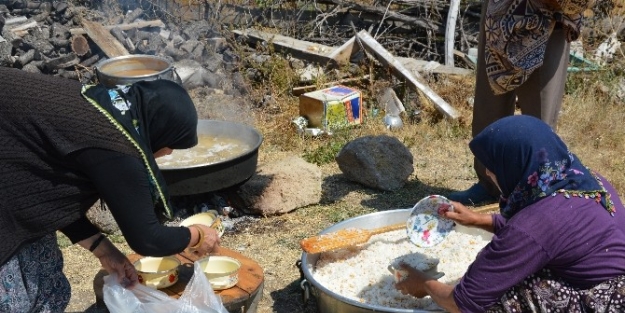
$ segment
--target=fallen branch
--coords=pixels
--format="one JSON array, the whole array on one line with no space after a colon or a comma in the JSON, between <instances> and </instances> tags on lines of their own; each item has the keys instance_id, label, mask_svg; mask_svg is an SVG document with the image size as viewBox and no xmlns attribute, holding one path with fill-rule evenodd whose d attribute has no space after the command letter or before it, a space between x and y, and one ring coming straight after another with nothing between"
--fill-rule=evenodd
<instances>
[{"instance_id":1,"label":"fallen branch","mask_svg":"<svg viewBox=\"0 0 625 313\"><path fill-rule=\"evenodd\" d=\"M444 29L439 25L427 19L414 17L399 13L391 10L387 11L385 7L368 6L348 1L336 0L317 0L318 2L335 4L346 8L375 14L384 16L388 19L402 22L411 25L434 31L438 33L444 33Z\"/></svg>"}]
</instances>

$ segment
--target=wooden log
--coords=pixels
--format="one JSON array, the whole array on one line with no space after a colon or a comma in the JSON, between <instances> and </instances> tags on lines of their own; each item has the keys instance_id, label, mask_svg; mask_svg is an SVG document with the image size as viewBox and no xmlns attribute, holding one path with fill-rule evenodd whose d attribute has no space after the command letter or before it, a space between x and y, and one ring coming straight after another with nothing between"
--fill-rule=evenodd
<instances>
[{"instance_id":1,"label":"wooden log","mask_svg":"<svg viewBox=\"0 0 625 313\"><path fill-rule=\"evenodd\" d=\"M456 110L430 88L419 80L423 78L417 73L408 71L403 64L393 57L391 53L378 43L366 30L362 30L357 35L366 50L376 56L379 61L392 70L399 76L406 80L410 86L424 93L427 98L433 103L437 110L443 114L447 118L456 120L460 115Z\"/></svg>"},{"instance_id":2,"label":"wooden log","mask_svg":"<svg viewBox=\"0 0 625 313\"><path fill-rule=\"evenodd\" d=\"M113 37L113 35L99 23L86 20L82 21L83 28L87 31L87 35L99 46L106 55L110 58L121 56L128 55L129 53L122 44Z\"/></svg>"},{"instance_id":3,"label":"wooden log","mask_svg":"<svg viewBox=\"0 0 625 313\"><path fill-rule=\"evenodd\" d=\"M110 30L110 31L113 36L121 43L122 43L127 50L127 51L131 52L135 51L135 47L132 41L123 34L123 29L122 31L120 27L115 27Z\"/></svg>"},{"instance_id":4,"label":"wooden log","mask_svg":"<svg viewBox=\"0 0 625 313\"><path fill-rule=\"evenodd\" d=\"M22 55L17 58L17 62L22 66L24 66L33 60L35 56L36 51L35 49L31 49Z\"/></svg>"},{"instance_id":5,"label":"wooden log","mask_svg":"<svg viewBox=\"0 0 625 313\"><path fill-rule=\"evenodd\" d=\"M43 65L46 70L50 71L67 68L68 67L79 64L80 60L75 53L68 53L68 54L52 59L46 60Z\"/></svg>"},{"instance_id":6,"label":"wooden log","mask_svg":"<svg viewBox=\"0 0 625 313\"><path fill-rule=\"evenodd\" d=\"M11 31L15 33L20 33L24 31L27 31L28 29L36 27L39 24L35 21L30 21L30 22L11 28Z\"/></svg>"},{"instance_id":7,"label":"wooden log","mask_svg":"<svg viewBox=\"0 0 625 313\"><path fill-rule=\"evenodd\" d=\"M87 54L89 52L90 48L87 39L82 35L73 35L71 39L71 45L72 51L76 53L79 56L83 56Z\"/></svg>"},{"instance_id":8,"label":"wooden log","mask_svg":"<svg viewBox=\"0 0 625 313\"><path fill-rule=\"evenodd\" d=\"M79 63L81 64L80 65L84 67L89 67L99 61L100 57L98 54L95 54Z\"/></svg>"},{"instance_id":9,"label":"wooden log","mask_svg":"<svg viewBox=\"0 0 625 313\"><path fill-rule=\"evenodd\" d=\"M105 30L109 30L113 28L118 27L122 30L127 30L135 28L154 27L162 27L166 25L160 20L152 20L150 21L144 21L125 24L113 25L109 25L103 26ZM87 31L83 28L72 28L69 32L73 35L83 34L87 34Z\"/></svg>"}]
</instances>

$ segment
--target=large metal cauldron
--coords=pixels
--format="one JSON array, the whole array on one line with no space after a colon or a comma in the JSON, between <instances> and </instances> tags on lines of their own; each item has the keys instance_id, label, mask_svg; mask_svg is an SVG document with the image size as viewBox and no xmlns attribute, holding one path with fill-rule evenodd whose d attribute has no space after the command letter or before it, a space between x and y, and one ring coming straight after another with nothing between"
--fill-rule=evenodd
<instances>
[{"instance_id":1,"label":"large metal cauldron","mask_svg":"<svg viewBox=\"0 0 625 313\"><path fill-rule=\"evenodd\" d=\"M240 140L249 145L251 149L240 155L212 164L200 164L179 168L162 168L161 171L168 187L171 196L198 194L215 191L235 186L246 182L256 171L259 147L263 140L262 135L255 129L247 125L235 122L212 120L198 120L198 134L226 137Z\"/></svg>"},{"instance_id":2,"label":"large metal cauldron","mask_svg":"<svg viewBox=\"0 0 625 313\"><path fill-rule=\"evenodd\" d=\"M313 276L312 272L320 254L311 254L303 253L301 259L301 267L304 277L303 286L305 295L309 293L316 297L318 309L320 313L361 313L382 312L405 313L434 312L424 310L391 308L361 303L335 293L320 284ZM398 209L373 213L349 219L334 225L320 232L322 234L336 231L342 229L354 227L359 228L371 229L399 223L406 222L412 209Z\"/></svg>"},{"instance_id":3,"label":"large metal cauldron","mask_svg":"<svg viewBox=\"0 0 625 313\"><path fill-rule=\"evenodd\" d=\"M162 57L151 55L125 55L104 60L99 62L94 66L96 74L100 83L107 87L112 88L118 85L122 85L131 84L140 81L145 81L161 79L171 80L181 84L181 80L170 61Z\"/></svg>"}]
</instances>

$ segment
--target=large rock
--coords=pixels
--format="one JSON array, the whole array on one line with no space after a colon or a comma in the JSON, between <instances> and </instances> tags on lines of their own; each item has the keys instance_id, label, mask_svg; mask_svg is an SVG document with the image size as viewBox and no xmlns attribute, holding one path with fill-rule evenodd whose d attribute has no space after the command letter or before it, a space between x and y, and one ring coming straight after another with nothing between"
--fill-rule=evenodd
<instances>
[{"instance_id":1,"label":"large rock","mask_svg":"<svg viewBox=\"0 0 625 313\"><path fill-rule=\"evenodd\" d=\"M255 174L244 184L239 189L238 194L245 204L250 213L260 214L265 216L276 215L290 212L298 208L317 203L321 200L322 190L322 174L320 168L298 157L291 157L282 160L260 166Z\"/></svg>"},{"instance_id":2,"label":"large rock","mask_svg":"<svg viewBox=\"0 0 625 313\"><path fill-rule=\"evenodd\" d=\"M408 148L400 142L397 138L384 135L378 136L369 136L358 138L346 144L336 156L336 161L340 169L349 181L350 180L372 188L388 191L396 190L404 186L408 178L414 172L413 163L413 157Z\"/></svg>"}]
</instances>

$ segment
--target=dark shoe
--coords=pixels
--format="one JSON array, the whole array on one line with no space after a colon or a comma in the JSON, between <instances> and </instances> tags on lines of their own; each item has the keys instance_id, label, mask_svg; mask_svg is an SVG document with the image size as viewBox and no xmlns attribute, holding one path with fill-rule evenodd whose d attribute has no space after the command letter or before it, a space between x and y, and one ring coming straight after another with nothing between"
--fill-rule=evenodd
<instances>
[{"instance_id":1,"label":"dark shoe","mask_svg":"<svg viewBox=\"0 0 625 313\"><path fill-rule=\"evenodd\" d=\"M447 196L448 199L454 201L459 202L465 205L471 205L487 203L494 203L498 201L498 198L493 196L489 194L485 187L478 183L476 183L468 189L463 191L453 192Z\"/></svg>"}]
</instances>

